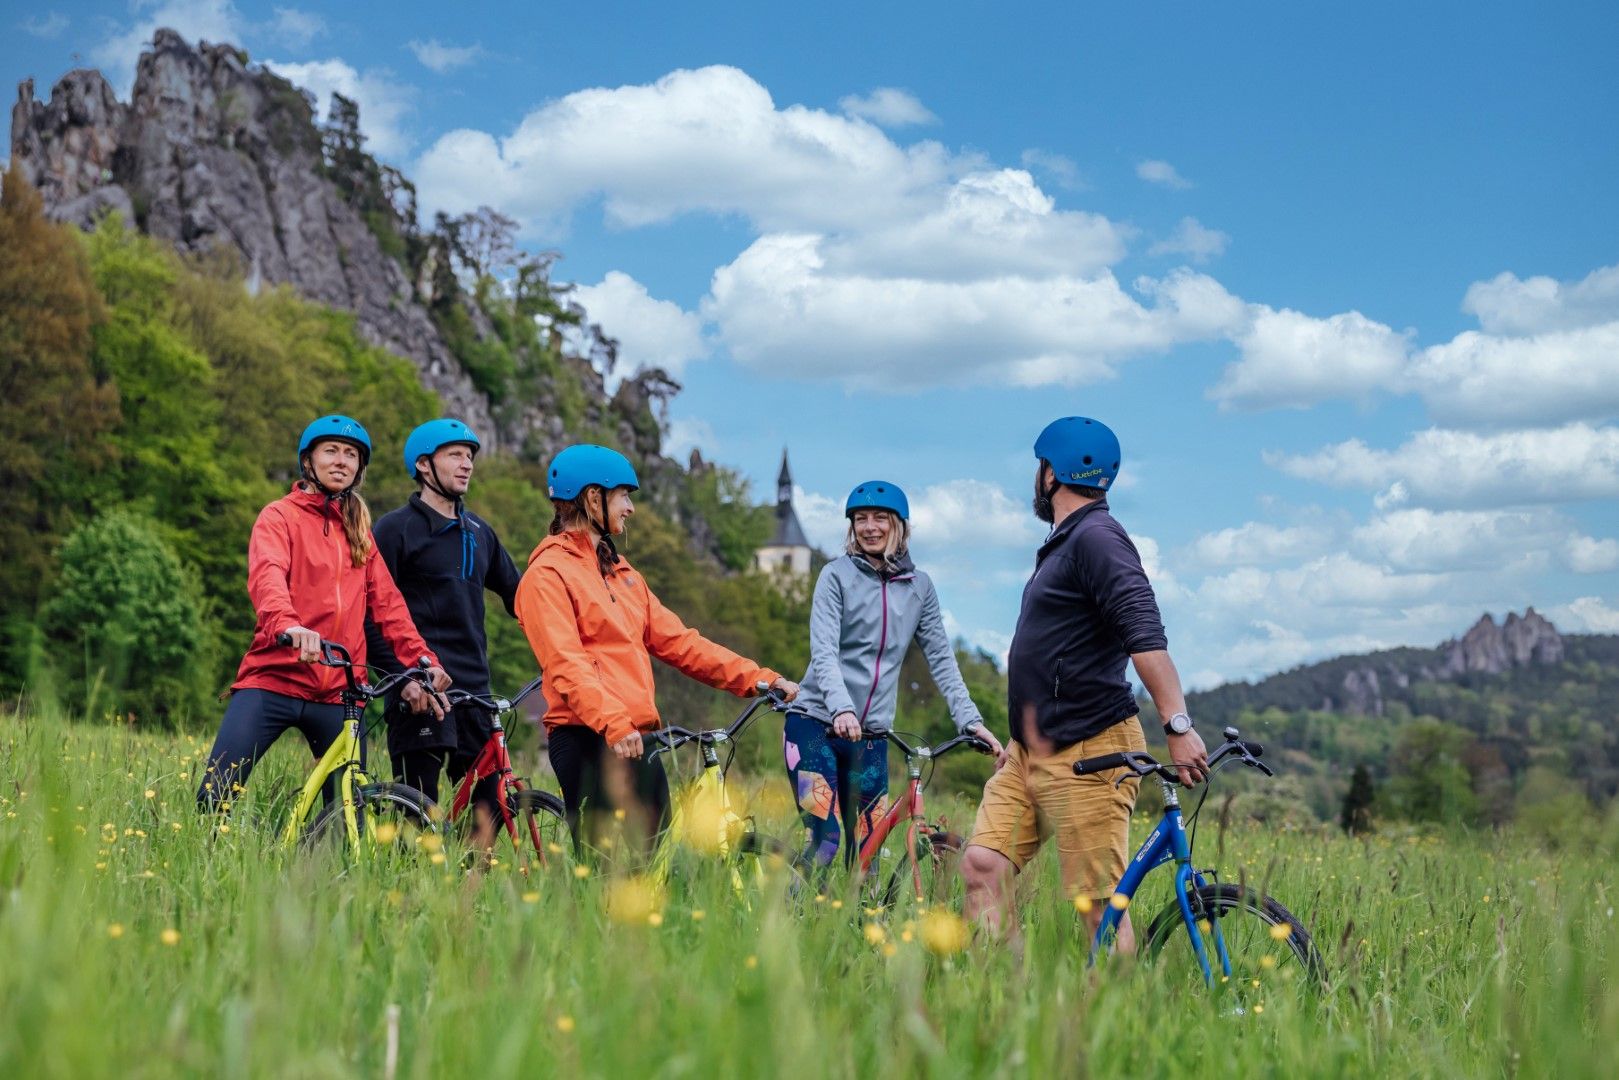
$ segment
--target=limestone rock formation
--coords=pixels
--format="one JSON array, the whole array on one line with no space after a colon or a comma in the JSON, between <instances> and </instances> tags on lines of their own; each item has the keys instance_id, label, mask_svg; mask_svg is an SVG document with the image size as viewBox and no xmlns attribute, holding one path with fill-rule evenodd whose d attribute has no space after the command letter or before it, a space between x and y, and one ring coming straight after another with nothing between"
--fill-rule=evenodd
<instances>
[{"instance_id":1,"label":"limestone rock formation","mask_svg":"<svg viewBox=\"0 0 1619 1080\"><path fill-rule=\"evenodd\" d=\"M1441 678L1452 678L1465 673L1499 674L1511 668L1560 663L1565 655L1561 636L1552 624L1530 606L1522 617L1510 612L1499 627L1488 613L1484 616L1460 638L1445 643L1439 649L1441 660L1435 676Z\"/></svg>"},{"instance_id":2,"label":"limestone rock formation","mask_svg":"<svg viewBox=\"0 0 1619 1080\"><path fill-rule=\"evenodd\" d=\"M51 216L86 227L109 208L121 211L143 230L189 253L225 245L240 254L244 271L269 284L286 283L311 300L353 312L365 338L415 363L424 384L442 397L449 409L499 440L489 405L445 343L399 262L382 251L376 235L324 171L312 104L302 92L268 70L249 65L234 46L202 44L194 48L172 30L160 30L138 64L131 100L121 104L100 72L80 69L61 78L44 104L35 99L32 79L21 84L12 115L11 150L17 168L42 193Z\"/></svg>"}]
</instances>

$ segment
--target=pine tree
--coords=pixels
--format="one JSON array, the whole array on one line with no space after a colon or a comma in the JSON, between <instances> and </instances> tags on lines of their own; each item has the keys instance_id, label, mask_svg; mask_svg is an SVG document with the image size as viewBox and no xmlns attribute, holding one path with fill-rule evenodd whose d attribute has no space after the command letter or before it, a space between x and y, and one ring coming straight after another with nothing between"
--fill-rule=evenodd
<instances>
[{"instance_id":1,"label":"pine tree","mask_svg":"<svg viewBox=\"0 0 1619 1080\"><path fill-rule=\"evenodd\" d=\"M1343 802L1339 823L1347 834L1359 835L1372 831L1371 811L1375 796L1374 788L1370 772L1364 764L1357 764L1353 772L1350 785Z\"/></svg>"}]
</instances>

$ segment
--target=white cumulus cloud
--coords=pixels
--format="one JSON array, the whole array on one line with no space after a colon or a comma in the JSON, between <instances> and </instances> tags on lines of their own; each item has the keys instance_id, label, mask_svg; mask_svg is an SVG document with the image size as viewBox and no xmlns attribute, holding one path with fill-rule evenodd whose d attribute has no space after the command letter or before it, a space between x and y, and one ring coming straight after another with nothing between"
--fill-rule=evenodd
<instances>
[{"instance_id":1,"label":"white cumulus cloud","mask_svg":"<svg viewBox=\"0 0 1619 1080\"><path fill-rule=\"evenodd\" d=\"M1317 526L1278 526L1262 522L1249 522L1239 525L1199 535L1189 547L1189 556L1199 564L1214 567L1265 566L1288 560L1321 554L1324 547L1331 542L1331 531Z\"/></svg>"},{"instance_id":2,"label":"white cumulus cloud","mask_svg":"<svg viewBox=\"0 0 1619 1080\"><path fill-rule=\"evenodd\" d=\"M1260 408L1306 408L1335 397L1367 398L1400 386L1408 347L1408 337L1355 311L1320 319L1290 310L1277 310L1255 305L1248 325L1233 336L1241 354L1239 360L1228 367L1211 395L1225 407Z\"/></svg>"},{"instance_id":3,"label":"white cumulus cloud","mask_svg":"<svg viewBox=\"0 0 1619 1080\"><path fill-rule=\"evenodd\" d=\"M1510 273L1503 273L1488 282L1478 282L1470 286L1463 301L1463 309L1476 316L1485 332L1513 336L1529 336L1554 331L1576 329L1619 320L1619 265L1597 269L1578 282L1562 282L1544 275L1522 280Z\"/></svg>"},{"instance_id":4,"label":"white cumulus cloud","mask_svg":"<svg viewBox=\"0 0 1619 1080\"><path fill-rule=\"evenodd\" d=\"M1151 245L1148 250L1148 255L1182 255L1199 264L1224 253L1229 244L1230 237L1222 231L1204 226L1192 216L1182 217L1173 233Z\"/></svg>"},{"instance_id":5,"label":"white cumulus cloud","mask_svg":"<svg viewBox=\"0 0 1619 1080\"><path fill-rule=\"evenodd\" d=\"M478 44L459 46L442 43L435 39L423 40L411 40L407 46L420 63L436 73L442 74L474 62L482 55L484 49Z\"/></svg>"},{"instance_id":6,"label":"white cumulus cloud","mask_svg":"<svg viewBox=\"0 0 1619 1080\"><path fill-rule=\"evenodd\" d=\"M1619 540L1611 538L1598 538L1582 535L1573 535L1566 540L1564 548L1564 560L1567 566L1576 573L1587 574L1607 573L1619 569Z\"/></svg>"},{"instance_id":7,"label":"white cumulus cloud","mask_svg":"<svg viewBox=\"0 0 1619 1080\"><path fill-rule=\"evenodd\" d=\"M1265 461L1291 475L1337 486L1382 491L1398 483L1405 499L1420 505L1447 507L1513 506L1619 497L1619 428L1576 423L1553 429L1516 431L1485 434L1434 428L1419 432L1393 450L1373 449L1357 438L1306 454L1266 453Z\"/></svg>"},{"instance_id":8,"label":"white cumulus cloud","mask_svg":"<svg viewBox=\"0 0 1619 1080\"><path fill-rule=\"evenodd\" d=\"M69 17L58 11L51 11L42 15L32 15L22 20L18 25L23 31L31 36L45 40L51 40L60 37L69 25Z\"/></svg>"},{"instance_id":9,"label":"white cumulus cloud","mask_svg":"<svg viewBox=\"0 0 1619 1080\"><path fill-rule=\"evenodd\" d=\"M705 357L709 351L699 316L670 301L653 298L642 283L619 271L610 271L599 284L578 286L574 295L587 311L590 321L598 323L608 336L619 341L619 362L627 372L649 367L660 367L677 376L688 362Z\"/></svg>"},{"instance_id":10,"label":"white cumulus cloud","mask_svg":"<svg viewBox=\"0 0 1619 1080\"><path fill-rule=\"evenodd\" d=\"M1136 168L1138 178L1157 185L1173 189L1188 189L1193 185L1178 173L1174 166L1163 160L1152 159L1139 162Z\"/></svg>"},{"instance_id":11,"label":"white cumulus cloud","mask_svg":"<svg viewBox=\"0 0 1619 1080\"><path fill-rule=\"evenodd\" d=\"M323 17L297 8L275 7L269 19L256 21L245 16L231 0L135 0L130 5L131 21L111 24L114 29L88 52L91 61L102 70L121 97L129 94L138 57L159 28L173 29L187 40L252 47L265 43L301 49L326 30Z\"/></svg>"},{"instance_id":12,"label":"white cumulus cloud","mask_svg":"<svg viewBox=\"0 0 1619 1080\"><path fill-rule=\"evenodd\" d=\"M938 118L911 93L902 89L890 87L880 87L865 95L852 95L841 98L838 105L848 115L865 119L881 126L890 128L939 123Z\"/></svg>"},{"instance_id":13,"label":"white cumulus cloud","mask_svg":"<svg viewBox=\"0 0 1619 1080\"><path fill-rule=\"evenodd\" d=\"M1561 630L1577 632L1611 634L1619 633L1619 609L1611 605L1609 599L1596 596L1584 596L1576 599L1567 604L1548 609L1547 615Z\"/></svg>"}]
</instances>

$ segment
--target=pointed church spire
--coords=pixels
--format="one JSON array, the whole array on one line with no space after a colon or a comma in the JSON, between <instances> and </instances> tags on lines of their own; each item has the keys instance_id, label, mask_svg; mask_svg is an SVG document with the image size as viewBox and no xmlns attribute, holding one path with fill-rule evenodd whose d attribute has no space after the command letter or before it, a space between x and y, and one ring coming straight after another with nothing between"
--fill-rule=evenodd
<instances>
[{"instance_id":1,"label":"pointed church spire","mask_svg":"<svg viewBox=\"0 0 1619 1080\"><path fill-rule=\"evenodd\" d=\"M781 467L778 478L777 509L791 505L793 483L788 460L788 452L784 446Z\"/></svg>"}]
</instances>

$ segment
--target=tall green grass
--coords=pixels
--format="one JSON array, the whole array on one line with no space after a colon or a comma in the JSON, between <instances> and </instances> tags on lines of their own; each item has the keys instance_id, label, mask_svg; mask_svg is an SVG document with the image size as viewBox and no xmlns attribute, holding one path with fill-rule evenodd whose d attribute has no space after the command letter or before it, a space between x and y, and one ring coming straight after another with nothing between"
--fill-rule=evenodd
<instances>
[{"instance_id":1,"label":"tall green grass","mask_svg":"<svg viewBox=\"0 0 1619 1080\"><path fill-rule=\"evenodd\" d=\"M1557 853L1507 837L1391 835L1356 842L1333 833L1202 832L1197 861L1265 886L1311 926L1331 971L1324 989L1278 968L1243 998L1203 990L1179 941L1159 961L1088 969L1075 915L1045 855L1021 887L1025 951L978 944L958 953L930 951L913 913L877 924L837 890L794 907L774 885L740 903L723 872L692 856L655 910L608 911L622 884L601 871L579 879L560 863L525 879L507 858L479 873L418 860L352 862L340 852L283 852L275 832L308 757L294 738L276 748L220 834L191 808L202 738L148 736L32 715L0 722L0 1076L383 1076L528 1075L709 1076L1166 1074L1190 1069L1220 1075L1606 1076L1619 1020L1614 845ZM760 799L778 836L791 829L781 800ZM1165 899L1161 882L1136 900L1147 915Z\"/></svg>"}]
</instances>

